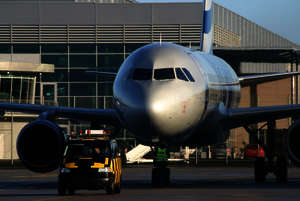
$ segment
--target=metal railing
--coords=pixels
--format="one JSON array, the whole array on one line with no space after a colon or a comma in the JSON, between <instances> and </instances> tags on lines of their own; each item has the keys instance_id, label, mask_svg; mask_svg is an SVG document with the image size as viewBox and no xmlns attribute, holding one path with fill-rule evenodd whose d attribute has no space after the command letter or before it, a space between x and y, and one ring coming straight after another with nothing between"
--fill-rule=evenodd
<instances>
[{"instance_id":1,"label":"metal railing","mask_svg":"<svg viewBox=\"0 0 300 201\"><path fill-rule=\"evenodd\" d=\"M58 96L56 101L54 100L44 100L44 105L62 106L65 107L72 107L77 108L75 107L88 108L96 108L109 109L113 108L113 96ZM36 105L37 104L41 104L39 95L37 96L35 100Z\"/></svg>"}]
</instances>

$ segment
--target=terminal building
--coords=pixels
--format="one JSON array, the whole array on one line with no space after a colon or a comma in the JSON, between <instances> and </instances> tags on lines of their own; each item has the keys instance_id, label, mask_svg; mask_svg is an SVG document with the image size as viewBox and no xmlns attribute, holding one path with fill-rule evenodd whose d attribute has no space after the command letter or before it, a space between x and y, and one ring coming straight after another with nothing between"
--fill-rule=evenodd
<instances>
[{"instance_id":1,"label":"terminal building","mask_svg":"<svg viewBox=\"0 0 300 201\"><path fill-rule=\"evenodd\" d=\"M131 0L51 0L20 0L6 1L0 0L0 83L10 82L13 90L1 84L0 89L0 98L13 102L43 104L73 107L112 108L112 86L113 80L86 73L87 70L117 72L124 59L136 49L146 44L162 41L174 43L195 49L199 48L202 26L202 3L141 3ZM238 74L277 72L284 72L296 69L296 62L288 60L251 61L251 59L239 60L239 56L228 56L228 50L273 49L287 50L300 47L294 43L276 34L219 5L214 4L214 36L215 54L222 57L233 66ZM295 103L296 98L292 96L293 92L291 78L256 86L254 91L250 88L243 89L241 106L270 105L275 105ZM237 146L243 141L247 142L244 132L236 129L229 139L231 146ZM7 132L0 132L0 145L7 144L5 138L10 139L12 145L15 138L8 137ZM13 119L23 125L28 120L23 116L18 119ZM17 157L13 154L2 154L2 158ZM2 153L9 153L9 148L3 146ZM8 118L5 123L8 128L12 119ZM19 129L12 129L15 137L18 133ZM256 92L255 100L250 96ZM283 122L282 127L289 123ZM274 99L275 92L279 92Z\"/></svg>"}]
</instances>

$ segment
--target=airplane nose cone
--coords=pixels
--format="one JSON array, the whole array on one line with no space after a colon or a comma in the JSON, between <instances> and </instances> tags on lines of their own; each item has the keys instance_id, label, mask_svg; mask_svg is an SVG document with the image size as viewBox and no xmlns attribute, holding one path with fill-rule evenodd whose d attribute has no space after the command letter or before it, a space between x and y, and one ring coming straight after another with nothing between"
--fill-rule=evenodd
<instances>
[{"instance_id":1,"label":"airplane nose cone","mask_svg":"<svg viewBox=\"0 0 300 201\"><path fill-rule=\"evenodd\" d=\"M140 140L145 142L158 137L166 139L171 138L178 138L188 131L198 119L200 115L194 110L199 110L200 106L196 98L190 97L190 93L186 87L174 84L175 81L165 82L139 83L135 85L133 84L129 87L133 90L127 91L126 98L121 101L122 103L119 107L124 121L128 127ZM191 107L197 104L196 108Z\"/></svg>"},{"instance_id":2,"label":"airplane nose cone","mask_svg":"<svg viewBox=\"0 0 300 201\"><path fill-rule=\"evenodd\" d=\"M170 137L175 136L185 131L192 123L189 118L188 114L189 109L187 108L189 103L184 97L184 94L178 96L178 94L181 94L180 89L176 89L161 87L154 92L150 93L148 98L146 100L147 115L150 119L153 130L161 136L166 137Z\"/></svg>"}]
</instances>

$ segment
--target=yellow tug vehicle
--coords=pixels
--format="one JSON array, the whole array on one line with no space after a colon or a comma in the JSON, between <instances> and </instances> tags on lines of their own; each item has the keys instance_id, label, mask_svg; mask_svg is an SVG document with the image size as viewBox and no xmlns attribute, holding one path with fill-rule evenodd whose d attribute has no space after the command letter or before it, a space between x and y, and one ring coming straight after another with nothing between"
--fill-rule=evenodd
<instances>
[{"instance_id":1,"label":"yellow tug vehicle","mask_svg":"<svg viewBox=\"0 0 300 201\"><path fill-rule=\"evenodd\" d=\"M58 195L74 194L75 190L84 189L94 190L103 189L109 194L120 193L121 187L121 181L122 167L120 155L116 140L112 139L107 132L102 132L105 130L88 130L83 134L78 137L70 139L66 147L59 172L58 181Z\"/></svg>"}]
</instances>

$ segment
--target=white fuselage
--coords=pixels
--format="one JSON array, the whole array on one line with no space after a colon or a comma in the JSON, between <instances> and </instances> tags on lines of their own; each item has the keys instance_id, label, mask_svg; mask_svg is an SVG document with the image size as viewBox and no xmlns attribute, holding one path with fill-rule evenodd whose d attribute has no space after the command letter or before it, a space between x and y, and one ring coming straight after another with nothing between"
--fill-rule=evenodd
<instances>
[{"instance_id":1,"label":"white fuselage","mask_svg":"<svg viewBox=\"0 0 300 201\"><path fill-rule=\"evenodd\" d=\"M162 141L170 143L181 143L187 140L197 133L201 133L201 127L208 120L207 116L221 104L227 107L234 107L238 105L240 96L240 87L238 77L229 65L221 59L212 55L194 51L190 49L177 45L166 43L160 44L151 44L140 48L131 54L123 63L119 71L113 86L115 105L121 121L124 126L134 133L137 138L147 145L157 141Z\"/></svg>"}]
</instances>

